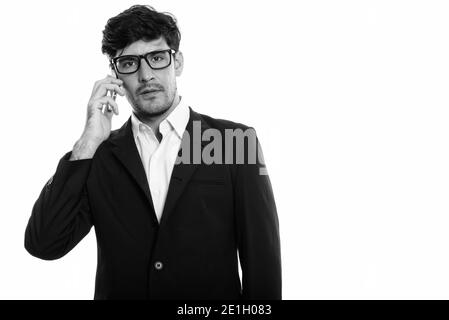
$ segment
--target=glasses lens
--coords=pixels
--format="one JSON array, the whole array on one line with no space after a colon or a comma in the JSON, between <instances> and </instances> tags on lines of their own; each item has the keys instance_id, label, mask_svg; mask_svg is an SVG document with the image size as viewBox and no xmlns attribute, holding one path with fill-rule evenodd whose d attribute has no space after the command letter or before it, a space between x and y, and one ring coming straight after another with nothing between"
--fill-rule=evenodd
<instances>
[{"instance_id":1,"label":"glasses lens","mask_svg":"<svg viewBox=\"0 0 449 320\"><path fill-rule=\"evenodd\" d=\"M168 51L162 51L160 52L152 52L148 53L146 57L152 68L157 69L161 69L166 67L171 63L170 54L172 54Z\"/></svg>"},{"instance_id":2,"label":"glasses lens","mask_svg":"<svg viewBox=\"0 0 449 320\"><path fill-rule=\"evenodd\" d=\"M128 57L122 57L116 61L116 66L119 72L124 73L131 73L135 72L138 68L139 62L139 58L135 56L132 56Z\"/></svg>"}]
</instances>

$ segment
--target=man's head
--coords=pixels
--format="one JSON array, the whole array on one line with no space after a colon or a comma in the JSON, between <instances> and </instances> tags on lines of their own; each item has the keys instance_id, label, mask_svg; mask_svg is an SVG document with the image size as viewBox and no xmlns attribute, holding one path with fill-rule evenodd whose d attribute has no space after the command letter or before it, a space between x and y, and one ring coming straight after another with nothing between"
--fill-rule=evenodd
<instances>
[{"instance_id":1,"label":"man's head","mask_svg":"<svg viewBox=\"0 0 449 320\"><path fill-rule=\"evenodd\" d=\"M162 114L169 109L178 98L176 82L176 77L181 75L183 67L183 56L179 51L180 33L177 27L175 18L168 14L158 12L148 6L137 5L130 8L115 17L109 19L103 32L102 51L113 62L111 66L117 75L123 82L127 98L134 110L141 120L150 119L155 116Z\"/></svg>"}]
</instances>

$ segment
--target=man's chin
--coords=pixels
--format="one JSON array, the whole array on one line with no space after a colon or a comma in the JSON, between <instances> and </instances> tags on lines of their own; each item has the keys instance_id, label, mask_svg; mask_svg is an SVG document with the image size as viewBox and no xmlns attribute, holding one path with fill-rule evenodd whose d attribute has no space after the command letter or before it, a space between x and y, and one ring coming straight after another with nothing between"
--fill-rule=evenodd
<instances>
[{"instance_id":1,"label":"man's chin","mask_svg":"<svg viewBox=\"0 0 449 320\"><path fill-rule=\"evenodd\" d=\"M170 109L168 108L164 109L163 109L155 111L150 111L148 114L147 112L148 116L154 117L162 115L168 111Z\"/></svg>"},{"instance_id":2,"label":"man's chin","mask_svg":"<svg viewBox=\"0 0 449 320\"><path fill-rule=\"evenodd\" d=\"M162 115L167 112L170 108L169 106L167 107L159 107L155 108L154 106L149 106L151 107L146 107L140 108L140 114L144 116L145 117L156 117Z\"/></svg>"},{"instance_id":3,"label":"man's chin","mask_svg":"<svg viewBox=\"0 0 449 320\"><path fill-rule=\"evenodd\" d=\"M171 106L166 99L164 99L157 94L152 100L144 99L139 99L137 104L138 106L139 113L141 117L149 119L160 116L167 112Z\"/></svg>"}]
</instances>

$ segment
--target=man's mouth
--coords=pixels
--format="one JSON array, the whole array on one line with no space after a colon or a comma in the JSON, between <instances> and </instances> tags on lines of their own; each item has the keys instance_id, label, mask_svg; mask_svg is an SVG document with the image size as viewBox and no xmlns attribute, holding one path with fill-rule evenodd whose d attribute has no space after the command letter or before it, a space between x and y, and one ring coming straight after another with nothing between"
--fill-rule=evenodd
<instances>
[{"instance_id":1,"label":"man's mouth","mask_svg":"<svg viewBox=\"0 0 449 320\"><path fill-rule=\"evenodd\" d=\"M138 94L141 95L155 93L161 91L160 89L145 89L143 90Z\"/></svg>"}]
</instances>

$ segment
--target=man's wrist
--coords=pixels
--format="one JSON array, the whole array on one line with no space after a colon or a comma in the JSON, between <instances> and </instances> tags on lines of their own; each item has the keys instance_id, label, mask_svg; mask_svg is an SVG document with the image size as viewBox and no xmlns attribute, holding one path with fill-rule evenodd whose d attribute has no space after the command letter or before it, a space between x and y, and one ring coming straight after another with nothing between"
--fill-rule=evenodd
<instances>
[{"instance_id":1,"label":"man's wrist","mask_svg":"<svg viewBox=\"0 0 449 320\"><path fill-rule=\"evenodd\" d=\"M72 153L69 160L70 161L89 159L93 158L94 155L98 147L101 143L99 141L82 137L75 143L75 144L72 150Z\"/></svg>"}]
</instances>

